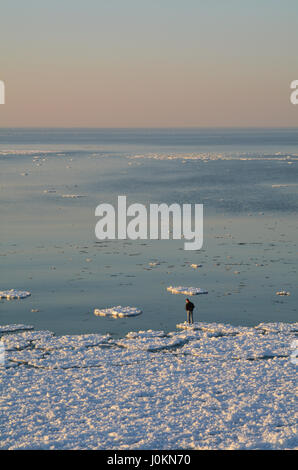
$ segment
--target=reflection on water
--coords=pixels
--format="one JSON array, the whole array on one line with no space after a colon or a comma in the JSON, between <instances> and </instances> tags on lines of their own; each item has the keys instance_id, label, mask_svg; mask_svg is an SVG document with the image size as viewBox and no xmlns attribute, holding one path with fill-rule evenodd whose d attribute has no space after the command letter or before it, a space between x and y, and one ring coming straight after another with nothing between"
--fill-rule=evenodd
<instances>
[{"instance_id":1,"label":"reflection on water","mask_svg":"<svg viewBox=\"0 0 298 470\"><path fill-rule=\"evenodd\" d=\"M297 235L298 143L296 130L272 131L232 131L206 130L196 134L194 130L100 131L0 130L0 254L1 290L15 288L31 291L32 296L22 301L0 301L0 323L26 323L58 333L110 332L122 336L126 331L153 328L169 331L185 318L184 296L170 294L165 288L170 285L183 285L206 288L210 294L192 298L196 305L195 320L251 325L266 321L297 321ZM94 209L101 202L117 203L117 195L127 194L128 203L204 203L204 248L197 252L183 251L183 241L97 241L94 235L95 219ZM144 313L138 317L115 320L93 316L93 308L104 308L115 305L128 305L141 307ZM182 155L207 153L229 155L229 159L185 159ZM177 159L158 158L168 152L180 155ZM287 290L292 295L284 297L276 296L276 291ZM129 158L137 155L146 155L156 153L157 158ZM200 265L196 270L191 264Z\"/></svg>"}]
</instances>

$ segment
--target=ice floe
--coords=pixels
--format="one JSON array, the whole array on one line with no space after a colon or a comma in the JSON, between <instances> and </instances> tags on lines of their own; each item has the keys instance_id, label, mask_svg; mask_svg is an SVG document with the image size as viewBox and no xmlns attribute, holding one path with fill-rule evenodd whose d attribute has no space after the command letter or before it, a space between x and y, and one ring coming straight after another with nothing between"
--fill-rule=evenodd
<instances>
[{"instance_id":1,"label":"ice floe","mask_svg":"<svg viewBox=\"0 0 298 470\"><path fill-rule=\"evenodd\" d=\"M127 307L117 306L114 307L102 309L96 309L94 310L94 314L98 316L103 316L122 317L127 317L134 316L138 315L142 313L142 310L138 308L126 306Z\"/></svg>"},{"instance_id":2,"label":"ice floe","mask_svg":"<svg viewBox=\"0 0 298 470\"><path fill-rule=\"evenodd\" d=\"M3 341L6 349L7 350L23 349L26 348L34 342L34 341L44 339L49 340L53 333L49 331L25 331L20 333L6 335L2 336L1 341Z\"/></svg>"},{"instance_id":3,"label":"ice floe","mask_svg":"<svg viewBox=\"0 0 298 470\"><path fill-rule=\"evenodd\" d=\"M72 368L83 369L90 367L104 368L108 365L120 366L149 359L145 351L139 356L132 356L130 351L124 348L114 347L105 347L99 346L85 347L81 349L63 348L59 348L51 350L33 349L24 349L18 352L14 351L8 351L6 355L7 365L9 369L11 364L17 363L21 365L31 366L37 369L68 369Z\"/></svg>"},{"instance_id":4,"label":"ice floe","mask_svg":"<svg viewBox=\"0 0 298 470\"><path fill-rule=\"evenodd\" d=\"M260 336L243 334L235 336L225 336L203 337L184 346L180 352L198 356L203 359L210 358L228 361L235 359L265 359L277 357L288 357L290 350L290 343L288 335L279 335L277 342L275 335L264 335L260 334Z\"/></svg>"},{"instance_id":5,"label":"ice floe","mask_svg":"<svg viewBox=\"0 0 298 470\"><path fill-rule=\"evenodd\" d=\"M40 156L40 154L53 154L57 152L50 150L23 150L17 149L15 150L0 150L0 155L35 155Z\"/></svg>"},{"instance_id":6,"label":"ice floe","mask_svg":"<svg viewBox=\"0 0 298 470\"><path fill-rule=\"evenodd\" d=\"M298 449L295 417L297 368L292 359L292 349L298 329L298 323L261 323L254 327L198 322L190 327L181 323L178 330L168 333L150 330L129 333L123 339L114 339L108 335L95 334L55 336L50 332L18 331L26 325L1 326L2 338L5 349L5 364L0 369L4 382L1 407L6 417L1 426L0 448L5 449L205 449Z\"/></svg>"},{"instance_id":7,"label":"ice floe","mask_svg":"<svg viewBox=\"0 0 298 470\"><path fill-rule=\"evenodd\" d=\"M252 154L248 152L247 153L231 152L223 152L219 153L213 152L203 152L199 153L177 153L173 154L163 153L152 153L132 155L127 158L134 160L145 159L182 161L182 163L185 163L193 161L201 161L206 162L210 161L223 160L229 161L229 160L252 161L259 161L263 160L270 161L284 161L288 162L289 159L296 161L298 156L297 154L285 155L286 154L276 153L275 155L263 153L263 154L258 153L258 155ZM275 185L278 186L284 186L282 185Z\"/></svg>"},{"instance_id":8,"label":"ice floe","mask_svg":"<svg viewBox=\"0 0 298 470\"><path fill-rule=\"evenodd\" d=\"M34 340L34 344L35 348L40 349L47 351L59 349L83 349L87 347L92 347L100 345L105 344L110 340L111 336L108 334L104 335L96 334L86 334L77 336L71 335L67 335L59 337L54 336L50 338L45 336L39 337Z\"/></svg>"},{"instance_id":9,"label":"ice floe","mask_svg":"<svg viewBox=\"0 0 298 470\"><path fill-rule=\"evenodd\" d=\"M139 331L138 333L132 332L127 334L126 338L117 341L117 344L126 348L133 350L158 351L170 349L180 346L185 343L185 338L178 335L170 336L166 335L163 331L156 331L148 330L147 332L143 331Z\"/></svg>"},{"instance_id":10,"label":"ice floe","mask_svg":"<svg viewBox=\"0 0 298 470\"><path fill-rule=\"evenodd\" d=\"M77 198L81 198L85 197L84 195L74 194L64 194L60 196L63 198L70 198L74 199Z\"/></svg>"},{"instance_id":11,"label":"ice floe","mask_svg":"<svg viewBox=\"0 0 298 470\"><path fill-rule=\"evenodd\" d=\"M271 322L267 322L267 323L264 322L259 324L254 328L258 330L262 330L265 332L269 332L280 333L278 332L285 333L298 333L298 322L292 323Z\"/></svg>"},{"instance_id":12,"label":"ice floe","mask_svg":"<svg viewBox=\"0 0 298 470\"><path fill-rule=\"evenodd\" d=\"M201 288L193 287L186 287L178 286L176 287L171 286L167 287L167 290L174 294L196 295L203 294L208 294L208 291L205 290Z\"/></svg>"},{"instance_id":13,"label":"ice floe","mask_svg":"<svg viewBox=\"0 0 298 470\"><path fill-rule=\"evenodd\" d=\"M9 289L11 290L6 290L0 291L0 299L2 298L6 298L7 300L16 299L23 299L31 295L31 293L27 291L23 291L14 289Z\"/></svg>"},{"instance_id":14,"label":"ice floe","mask_svg":"<svg viewBox=\"0 0 298 470\"><path fill-rule=\"evenodd\" d=\"M235 326L227 324L216 323L196 322L189 324L186 322L175 325L179 329L200 330L207 331L219 336L228 335L234 335L243 333L247 334L255 332L252 328L243 326Z\"/></svg>"},{"instance_id":15,"label":"ice floe","mask_svg":"<svg viewBox=\"0 0 298 470\"><path fill-rule=\"evenodd\" d=\"M8 333L25 330L31 330L35 328L32 326L25 325L21 324L12 324L10 325L5 325L1 326L0 324L0 334L3 333Z\"/></svg>"}]
</instances>

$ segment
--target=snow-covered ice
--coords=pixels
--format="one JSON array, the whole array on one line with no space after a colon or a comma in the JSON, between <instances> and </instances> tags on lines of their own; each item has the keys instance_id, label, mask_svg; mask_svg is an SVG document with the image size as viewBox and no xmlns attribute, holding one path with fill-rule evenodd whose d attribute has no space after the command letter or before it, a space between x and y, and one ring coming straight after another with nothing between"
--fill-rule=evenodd
<instances>
[{"instance_id":1,"label":"snow-covered ice","mask_svg":"<svg viewBox=\"0 0 298 470\"><path fill-rule=\"evenodd\" d=\"M131 350L159 351L163 350L172 349L182 345L185 341L185 338L177 335L171 336L165 335L165 333L160 331L155 332L151 330L147 332L141 331L138 333L130 333L123 339L117 341L117 344Z\"/></svg>"},{"instance_id":2,"label":"snow-covered ice","mask_svg":"<svg viewBox=\"0 0 298 470\"><path fill-rule=\"evenodd\" d=\"M13 324L11 325L0 325L0 334L3 333L8 333L17 331L22 330L31 330L35 328L32 326L25 325L21 324Z\"/></svg>"},{"instance_id":3,"label":"snow-covered ice","mask_svg":"<svg viewBox=\"0 0 298 470\"><path fill-rule=\"evenodd\" d=\"M6 290L0 291L0 299L2 298L6 298L7 300L14 299L23 299L31 295L31 293L27 291L18 290L14 289L9 289L11 290Z\"/></svg>"},{"instance_id":4,"label":"snow-covered ice","mask_svg":"<svg viewBox=\"0 0 298 470\"><path fill-rule=\"evenodd\" d=\"M298 323L290 323L272 322L268 322L266 323L261 323L256 326L255 329L259 330L263 330L265 332L270 332L277 333L281 332L286 333L298 333Z\"/></svg>"},{"instance_id":5,"label":"snow-covered ice","mask_svg":"<svg viewBox=\"0 0 298 470\"><path fill-rule=\"evenodd\" d=\"M208 291L201 288L195 287L186 287L178 286L176 287L170 286L166 288L168 289L167 290L174 294L196 295L203 294L208 294Z\"/></svg>"},{"instance_id":6,"label":"snow-covered ice","mask_svg":"<svg viewBox=\"0 0 298 470\"><path fill-rule=\"evenodd\" d=\"M34 340L35 348L40 349L46 350L65 349L83 349L87 347L92 347L104 344L106 344L111 337L109 334L104 335L96 334L86 334L77 336L71 335L67 335L60 337L54 337L49 338L45 336L42 336Z\"/></svg>"},{"instance_id":7,"label":"snow-covered ice","mask_svg":"<svg viewBox=\"0 0 298 470\"><path fill-rule=\"evenodd\" d=\"M195 322L193 324L189 324L186 322L175 325L179 329L183 329L198 330L207 331L219 336L233 335L243 333L247 334L254 333L253 329L249 327L237 326L226 324L217 323Z\"/></svg>"},{"instance_id":8,"label":"snow-covered ice","mask_svg":"<svg viewBox=\"0 0 298 470\"><path fill-rule=\"evenodd\" d=\"M138 308L126 306L127 307L117 306L113 307L104 309L96 309L94 310L94 314L98 316L102 316L123 317L135 316L141 314L142 310Z\"/></svg>"},{"instance_id":9,"label":"snow-covered ice","mask_svg":"<svg viewBox=\"0 0 298 470\"><path fill-rule=\"evenodd\" d=\"M23 349L29 347L32 342L43 339L49 340L53 333L49 331L33 331L29 330L31 331L26 331L19 333L12 334L8 334L4 335L1 339L4 343L6 350L14 350Z\"/></svg>"},{"instance_id":10,"label":"snow-covered ice","mask_svg":"<svg viewBox=\"0 0 298 470\"><path fill-rule=\"evenodd\" d=\"M1 424L0 445L1 449L298 449L296 406L297 365L291 362L292 346L298 331L298 324L264 323L251 327L198 322L191 326L180 324L178 330L168 333L150 330L129 333L123 339L114 339L108 335L97 334L54 336L50 331L25 331L26 325L2 326L0 338L5 347L5 363L0 368L3 392L2 407L5 418Z\"/></svg>"}]
</instances>

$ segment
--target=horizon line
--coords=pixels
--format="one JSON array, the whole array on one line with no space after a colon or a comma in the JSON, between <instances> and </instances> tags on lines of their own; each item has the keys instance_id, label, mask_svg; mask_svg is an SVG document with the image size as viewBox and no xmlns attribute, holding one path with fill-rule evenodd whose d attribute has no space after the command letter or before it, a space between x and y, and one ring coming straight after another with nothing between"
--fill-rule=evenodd
<instances>
[{"instance_id":1,"label":"horizon line","mask_svg":"<svg viewBox=\"0 0 298 470\"><path fill-rule=\"evenodd\" d=\"M82 130L86 129L101 130L141 130L152 129L156 130L179 129L242 129L281 129L297 129L298 131L298 126L234 126L162 126L158 127L144 126L131 126L127 127L123 126L118 127L106 126L99 126L101 127L93 126L41 126L0 126L0 130L5 129L37 129L70 130L75 129Z\"/></svg>"}]
</instances>

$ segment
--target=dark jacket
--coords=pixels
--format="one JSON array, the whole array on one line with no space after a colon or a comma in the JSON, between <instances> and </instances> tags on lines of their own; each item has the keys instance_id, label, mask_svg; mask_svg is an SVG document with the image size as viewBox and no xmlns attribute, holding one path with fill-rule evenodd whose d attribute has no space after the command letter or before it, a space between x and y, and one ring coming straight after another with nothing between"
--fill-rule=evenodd
<instances>
[{"instance_id":1,"label":"dark jacket","mask_svg":"<svg viewBox=\"0 0 298 470\"><path fill-rule=\"evenodd\" d=\"M185 307L186 311L190 311L192 312L195 307L193 303L191 302L187 302L189 303L186 303Z\"/></svg>"}]
</instances>

